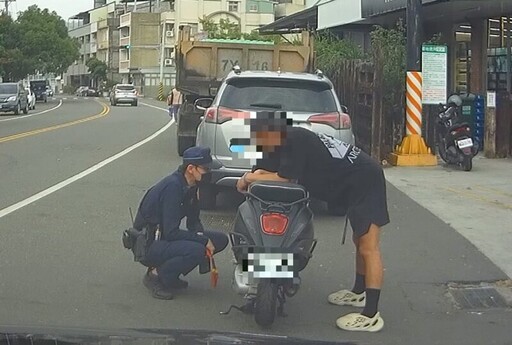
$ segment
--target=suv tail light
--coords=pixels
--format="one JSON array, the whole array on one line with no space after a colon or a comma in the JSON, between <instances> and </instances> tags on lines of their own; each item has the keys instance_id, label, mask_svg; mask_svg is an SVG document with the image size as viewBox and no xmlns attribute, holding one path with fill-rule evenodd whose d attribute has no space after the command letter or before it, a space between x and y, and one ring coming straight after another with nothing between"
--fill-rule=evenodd
<instances>
[{"instance_id":1,"label":"suv tail light","mask_svg":"<svg viewBox=\"0 0 512 345\"><path fill-rule=\"evenodd\" d=\"M250 113L242 111L223 107L219 107L217 108L210 108L206 110L205 119L206 122L221 124L230 120L234 118L248 118Z\"/></svg>"},{"instance_id":2,"label":"suv tail light","mask_svg":"<svg viewBox=\"0 0 512 345\"><path fill-rule=\"evenodd\" d=\"M261 223L263 232L269 235L283 235L287 229L288 221L288 217L282 214L278 213L266 213L261 216Z\"/></svg>"},{"instance_id":3,"label":"suv tail light","mask_svg":"<svg viewBox=\"0 0 512 345\"><path fill-rule=\"evenodd\" d=\"M351 120L349 115L345 113L333 112L328 113L313 115L308 118L308 122L314 123L325 124L329 125L335 129L347 129L351 128Z\"/></svg>"}]
</instances>

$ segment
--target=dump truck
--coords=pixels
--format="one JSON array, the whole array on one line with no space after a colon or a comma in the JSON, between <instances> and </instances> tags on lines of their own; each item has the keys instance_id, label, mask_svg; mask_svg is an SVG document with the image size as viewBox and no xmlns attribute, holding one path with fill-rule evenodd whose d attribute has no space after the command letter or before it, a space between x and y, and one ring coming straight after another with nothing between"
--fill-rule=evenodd
<instances>
[{"instance_id":1,"label":"dump truck","mask_svg":"<svg viewBox=\"0 0 512 345\"><path fill-rule=\"evenodd\" d=\"M193 106L196 99L207 97L214 98L223 80L235 66L239 66L242 70L269 70L287 72L311 72L314 67L314 57L313 40L309 32L302 32L302 41L300 45L284 44L275 44L271 42L257 41L197 38L191 37L190 26L181 26L175 52L176 66L176 88L183 94L183 103L176 117L177 125L177 150L180 156L188 148L195 145L198 126L204 113Z\"/></svg>"}]
</instances>

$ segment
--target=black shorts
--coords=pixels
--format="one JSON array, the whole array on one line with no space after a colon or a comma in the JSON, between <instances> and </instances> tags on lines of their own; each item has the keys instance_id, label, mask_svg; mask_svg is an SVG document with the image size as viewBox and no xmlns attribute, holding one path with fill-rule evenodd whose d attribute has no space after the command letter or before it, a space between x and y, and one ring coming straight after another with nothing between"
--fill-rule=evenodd
<instances>
[{"instance_id":1,"label":"black shorts","mask_svg":"<svg viewBox=\"0 0 512 345\"><path fill-rule=\"evenodd\" d=\"M352 228L355 237L361 237L367 233L371 224L374 224L380 227L384 226L390 222L387 205L386 182L382 168L376 164L369 164L359 171L350 185L349 200L347 200L349 205L347 212L347 216Z\"/></svg>"}]
</instances>

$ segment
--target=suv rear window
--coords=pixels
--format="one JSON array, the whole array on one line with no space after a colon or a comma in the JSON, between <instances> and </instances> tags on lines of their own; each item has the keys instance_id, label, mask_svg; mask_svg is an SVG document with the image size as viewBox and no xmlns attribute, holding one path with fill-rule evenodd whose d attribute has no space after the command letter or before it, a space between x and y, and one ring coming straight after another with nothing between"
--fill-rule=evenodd
<instances>
[{"instance_id":1,"label":"suv rear window","mask_svg":"<svg viewBox=\"0 0 512 345\"><path fill-rule=\"evenodd\" d=\"M116 86L116 89L119 90L133 90L135 89L134 86L125 85L127 86L122 85L120 86Z\"/></svg>"},{"instance_id":2,"label":"suv rear window","mask_svg":"<svg viewBox=\"0 0 512 345\"><path fill-rule=\"evenodd\" d=\"M10 84L0 84L0 94L16 94L18 93L18 89L16 85Z\"/></svg>"},{"instance_id":3,"label":"suv rear window","mask_svg":"<svg viewBox=\"0 0 512 345\"><path fill-rule=\"evenodd\" d=\"M330 85L324 82L307 81L294 79L286 79L241 78L228 81L228 84L220 99L219 105L225 107L233 109L255 110L260 109L272 109L299 112L312 112L325 113L337 111L336 102L331 90Z\"/></svg>"}]
</instances>

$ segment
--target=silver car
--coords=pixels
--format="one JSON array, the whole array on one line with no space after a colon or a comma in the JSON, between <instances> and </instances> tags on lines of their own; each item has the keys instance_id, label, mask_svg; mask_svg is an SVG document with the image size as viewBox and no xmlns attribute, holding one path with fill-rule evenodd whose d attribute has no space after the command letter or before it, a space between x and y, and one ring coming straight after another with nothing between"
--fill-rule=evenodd
<instances>
[{"instance_id":1,"label":"silver car","mask_svg":"<svg viewBox=\"0 0 512 345\"><path fill-rule=\"evenodd\" d=\"M195 107L205 111L197 132L196 145L210 147L214 161L210 184L200 188L200 201L203 208L208 209L214 208L216 203L216 196L222 187L234 187L238 179L251 168L249 160L238 158L230 150L230 139L249 136L248 129L243 134L244 128L235 119L247 116L248 111L285 111L292 115L294 126L300 126L313 131L331 135L347 143L354 144L355 139L351 127L351 121L346 108L340 104L330 80L324 76L319 70L317 74L301 73L285 73L265 71L242 71L235 69L225 78L214 100L204 98L196 100Z\"/></svg>"},{"instance_id":2,"label":"silver car","mask_svg":"<svg viewBox=\"0 0 512 345\"><path fill-rule=\"evenodd\" d=\"M118 84L113 87L110 96L110 102L112 106L116 106L117 104L128 103L134 106L138 106L138 96L137 91L134 85L128 84Z\"/></svg>"}]
</instances>

